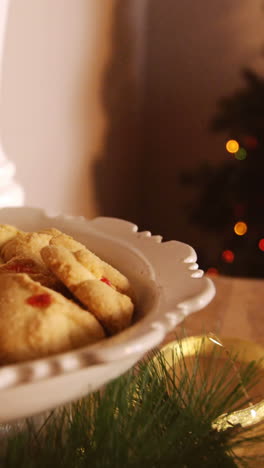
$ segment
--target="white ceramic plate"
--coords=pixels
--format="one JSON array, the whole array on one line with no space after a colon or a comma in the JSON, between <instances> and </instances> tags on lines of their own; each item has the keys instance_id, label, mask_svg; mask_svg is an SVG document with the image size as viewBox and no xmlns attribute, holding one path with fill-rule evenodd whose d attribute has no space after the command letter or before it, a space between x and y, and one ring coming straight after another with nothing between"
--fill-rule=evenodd
<instances>
[{"instance_id":1,"label":"white ceramic plate","mask_svg":"<svg viewBox=\"0 0 264 468\"><path fill-rule=\"evenodd\" d=\"M179 324L187 315L206 306L214 296L214 285L198 268L195 251L188 245L175 241L161 243L161 236L153 236L148 232L138 232L137 226L124 220L100 217L89 221L81 217L61 216L49 216L41 209L24 207L22 208L5 208L0 210L0 223L14 225L26 231L33 231L48 227L54 227L71 235L128 276L136 293L139 315L134 325L116 336L105 340L97 344L44 359L36 360L20 364L0 367L0 423L42 412L82 396L99 388L104 384L124 372L132 366L149 350L162 342L167 333Z\"/></svg>"}]
</instances>

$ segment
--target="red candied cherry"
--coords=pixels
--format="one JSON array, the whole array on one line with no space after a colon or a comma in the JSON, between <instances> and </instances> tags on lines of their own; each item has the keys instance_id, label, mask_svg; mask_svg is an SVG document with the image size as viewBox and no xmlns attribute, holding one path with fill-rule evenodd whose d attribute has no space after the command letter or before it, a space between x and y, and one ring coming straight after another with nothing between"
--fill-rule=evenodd
<instances>
[{"instance_id":1,"label":"red candied cherry","mask_svg":"<svg viewBox=\"0 0 264 468\"><path fill-rule=\"evenodd\" d=\"M47 293L43 293L43 294L34 295L27 298L26 302L30 305L34 307L38 307L42 308L47 307L52 303L52 299L51 295Z\"/></svg>"},{"instance_id":2,"label":"red candied cherry","mask_svg":"<svg viewBox=\"0 0 264 468\"><path fill-rule=\"evenodd\" d=\"M111 287L112 285L108 278L104 277L103 277L99 280L105 283L106 284Z\"/></svg>"}]
</instances>

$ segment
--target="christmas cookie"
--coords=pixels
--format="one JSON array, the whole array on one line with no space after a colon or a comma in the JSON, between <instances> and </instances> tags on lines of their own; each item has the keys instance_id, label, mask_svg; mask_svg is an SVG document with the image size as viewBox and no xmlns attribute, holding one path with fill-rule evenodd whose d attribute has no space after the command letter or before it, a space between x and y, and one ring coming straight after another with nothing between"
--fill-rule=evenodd
<instances>
[{"instance_id":1,"label":"christmas cookie","mask_svg":"<svg viewBox=\"0 0 264 468\"><path fill-rule=\"evenodd\" d=\"M51 236L55 236L63 234L58 229L54 228L46 228L44 229L43 229L39 231L38 232L38 233L43 234L47 234Z\"/></svg>"},{"instance_id":2,"label":"christmas cookie","mask_svg":"<svg viewBox=\"0 0 264 468\"><path fill-rule=\"evenodd\" d=\"M62 283L52 274L48 272L46 267L41 265L32 259L19 256L13 258L7 262L0 265L0 274L13 273L26 273L31 279L40 283L45 286L63 293L67 290Z\"/></svg>"},{"instance_id":3,"label":"christmas cookie","mask_svg":"<svg viewBox=\"0 0 264 468\"><path fill-rule=\"evenodd\" d=\"M102 260L80 243L76 241L71 237L64 234L59 235L51 238L50 245L58 246L62 246L74 253L75 257L79 263L89 270L97 279L101 280L105 279L106 282L110 282L113 287L118 291L132 297L132 291L130 283L128 279L124 275L107 263Z\"/></svg>"},{"instance_id":4,"label":"christmas cookie","mask_svg":"<svg viewBox=\"0 0 264 468\"><path fill-rule=\"evenodd\" d=\"M19 263L17 266L17 271L21 270L20 273L31 273L30 277L44 285L50 287L55 290L63 292L65 289L55 276L49 271L42 259L40 252L43 247L49 244L52 235L60 233L57 229L52 228L43 231L30 233L24 232L17 232L16 235L3 245L1 251L1 255L5 263L6 262L13 260L13 264L9 264L7 268L13 268L16 272L16 264ZM31 261L31 266L29 270L33 268L34 272L27 271L27 263ZM25 261L25 265L23 265L23 258Z\"/></svg>"},{"instance_id":5,"label":"christmas cookie","mask_svg":"<svg viewBox=\"0 0 264 468\"><path fill-rule=\"evenodd\" d=\"M16 227L15 227L11 225L4 224L0 225L0 252L3 245L16 236L19 231ZM4 260L1 254L0 259L0 265L4 263Z\"/></svg>"},{"instance_id":6,"label":"christmas cookie","mask_svg":"<svg viewBox=\"0 0 264 468\"><path fill-rule=\"evenodd\" d=\"M41 254L44 261L47 266L70 290L88 309L102 324L110 334L117 333L130 325L134 309L134 306L130 297L117 291L111 284L110 280L103 276L99 279L89 270L80 263L75 252L73 252L61 246L50 245L41 249Z\"/></svg>"},{"instance_id":7,"label":"christmas cookie","mask_svg":"<svg viewBox=\"0 0 264 468\"><path fill-rule=\"evenodd\" d=\"M70 236L66 234L62 233L59 233L52 238L50 242L51 245L60 246L61 246L71 251L71 252L75 252L81 249L85 249L85 246L74 239Z\"/></svg>"},{"instance_id":8,"label":"christmas cookie","mask_svg":"<svg viewBox=\"0 0 264 468\"><path fill-rule=\"evenodd\" d=\"M110 284L118 291L131 297L132 297L132 291L130 283L128 279L124 275L107 263L102 260L94 254L87 249L78 250L74 255L80 264L81 264L92 272L96 278L106 282L106 284Z\"/></svg>"},{"instance_id":9,"label":"christmas cookie","mask_svg":"<svg viewBox=\"0 0 264 468\"><path fill-rule=\"evenodd\" d=\"M20 231L15 227L10 225L3 224L1 225L0 226L0 248L6 243L10 240L14 238Z\"/></svg>"},{"instance_id":10,"label":"christmas cookie","mask_svg":"<svg viewBox=\"0 0 264 468\"><path fill-rule=\"evenodd\" d=\"M13 363L48 356L92 343L104 338L104 330L94 316L60 294L49 289L30 279L27 274L20 273L16 274L0 274L0 363Z\"/></svg>"},{"instance_id":11,"label":"christmas cookie","mask_svg":"<svg viewBox=\"0 0 264 468\"><path fill-rule=\"evenodd\" d=\"M40 250L45 246L48 245L51 238L51 234L43 233L25 233L19 232L10 240L4 244L1 250L1 254L4 260L7 261L14 257L23 256L27 258L31 258L43 265L43 262L40 254Z\"/></svg>"}]
</instances>

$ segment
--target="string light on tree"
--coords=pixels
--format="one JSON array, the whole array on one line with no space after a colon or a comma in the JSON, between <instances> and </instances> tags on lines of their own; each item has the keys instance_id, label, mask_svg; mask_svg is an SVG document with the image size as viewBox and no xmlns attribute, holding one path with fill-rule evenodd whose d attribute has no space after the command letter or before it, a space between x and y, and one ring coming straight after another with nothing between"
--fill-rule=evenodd
<instances>
[{"instance_id":1,"label":"string light on tree","mask_svg":"<svg viewBox=\"0 0 264 468\"><path fill-rule=\"evenodd\" d=\"M260 239L260 240L258 244L259 249L263 252L264 252L264 238Z\"/></svg>"},{"instance_id":2,"label":"string light on tree","mask_svg":"<svg viewBox=\"0 0 264 468\"><path fill-rule=\"evenodd\" d=\"M215 276L219 275L219 273L218 269L214 267L211 267L207 269L207 273L211 275Z\"/></svg>"},{"instance_id":3,"label":"string light on tree","mask_svg":"<svg viewBox=\"0 0 264 468\"><path fill-rule=\"evenodd\" d=\"M229 153L233 154L238 152L240 147L238 142L236 140L232 139L230 140L228 140L226 144L226 149Z\"/></svg>"},{"instance_id":4,"label":"string light on tree","mask_svg":"<svg viewBox=\"0 0 264 468\"><path fill-rule=\"evenodd\" d=\"M246 222L240 221L235 224L234 229L235 234L239 235L237 236L241 236L245 235L248 229Z\"/></svg>"},{"instance_id":5,"label":"string light on tree","mask_svg":"<svg viewBox=\"0 0 264 468\"><path fill-rule=\"evenodd\" d=\"M258 146L258 141L256 137L251 135L247 135L243 137L243 142L246 147L247 148L251 150L255 150Z\"/></svg>"},{"instance_id":6,"label":"string light on tree","mask_svg":"<svg viewBox=\"0 0 264 468\"><path fill-rule=\"evenodd\" d=\"M247 156L247 152L245 148L240 147L238 151L235 154L235 158L238 160L245 160Z\"/></svg>"},{"instance_id":7,"label":"string light on tree","mask_svg":"<svg viewBox=\"0 0 264 468\"><path fill-rule=\"evenodd\" d=\"M222 253L222 260L223 258L224 262L229 263L233 263L235 256L234 252L230 250L224 250Z\"/></svg>"},{"instance_id":8,"label":"string light on tree","mask_svg":"<svg viewBox=\"0 0 264 468\"><path fill-rule=\"evenodd\" d=\"M232 94L219 100L219 108L212 119L210 127L213 131L219 131L225 134L222 147L226 159L219 165L207 160L192 171L190 177L185 177L186 184L193 184L197 189L195 197L190 201L190 220L197 225L204 237L208 239L199 249L201 265L205 271L213 267L218 269L220 274L237 277L258 278L264 278L263 258L264 248L263 213L264 135L263 131L264 123L264 74L261 75L249 69L244 69L243 74L246 84ZM229 248L235 255L234 261L232 255L224 253Z\"/></svg>"}]
</instances>

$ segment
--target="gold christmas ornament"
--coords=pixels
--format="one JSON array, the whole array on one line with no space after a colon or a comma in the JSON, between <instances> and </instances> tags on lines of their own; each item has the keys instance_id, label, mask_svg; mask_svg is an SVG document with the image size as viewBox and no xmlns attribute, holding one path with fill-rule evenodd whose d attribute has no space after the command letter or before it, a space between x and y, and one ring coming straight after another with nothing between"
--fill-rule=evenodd
<instances>
[{"instance_id":1,"label":"gold christmas ornament","mask_svg":"<svg viewBox=\"0 0 264 468\"><path fill-rule=\"evenodd\" d=\"M244 428L252 426L263 421L264 419L264 400L255 405L251 405L247 408L233 412L220 415L212 424L212 428L217 430L218 432L223 431L238 425Z\"/></svg>"},{"instance_id":2,"label":"gold christmas ornament","mask_svg":"<svg viewBox=\"0 0 264 468\"><path fill-rule=\"evenodd\" d=\"M178 341L174 341L164 346L161 350L169 367L174 367L178 373L184 360L184 367L190 358L199 356L199 360L207 360L216 351L216 347L220 347L223 351L213 359L219 362L219 366L223 365L224 361L229 360L237 377L237 383L241 384L241 389L248 402L247 407L231 412L222 414L213 421L212 428L218 431L224 431L235 426L239 426L246 428L264 421L264 384L264 348L258 344L253 342L236 338L219 338L211 332L207 335L191 336ZM248 393L242 382L239 370L239 365L248 364L254 360L259 369L259 374L260 380L257 387L257 395L253 394L253 390Z\"/></svg>"}]
</instances>

